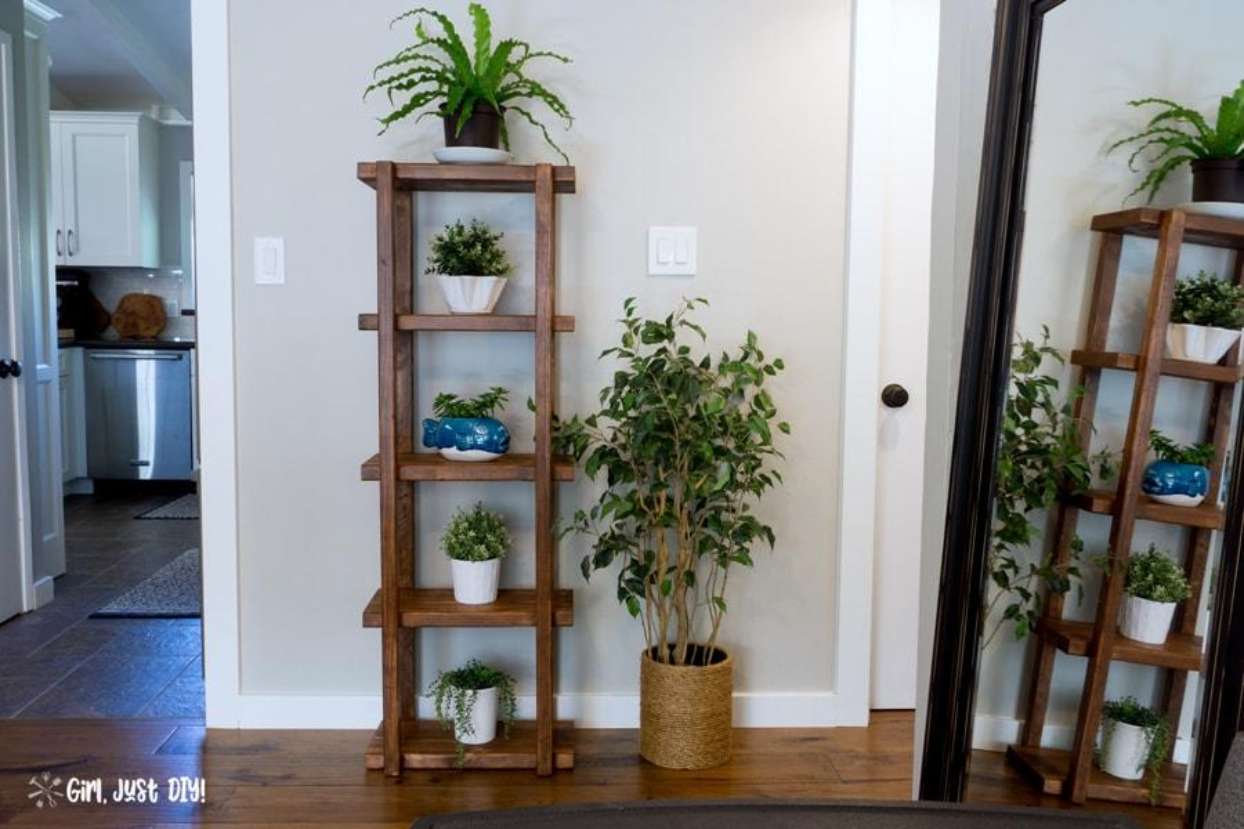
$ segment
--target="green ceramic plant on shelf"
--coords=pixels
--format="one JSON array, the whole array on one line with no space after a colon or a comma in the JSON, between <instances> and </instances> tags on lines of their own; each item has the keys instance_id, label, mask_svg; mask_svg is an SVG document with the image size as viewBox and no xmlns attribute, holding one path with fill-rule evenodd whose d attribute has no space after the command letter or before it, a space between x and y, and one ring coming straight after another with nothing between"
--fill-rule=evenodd
<instances>
[{"instance_id":1,"label":"green ceramic plant on shelf","mask_svg":"<svg viewBox=\"0 0 1244 829\"><path fill-rule=\"evenodd\" d=\"M393 111L381 118L382 132L405 118L437 115L443 120L446 146L510 149L510 136L504 117L511 111L540 130L546 142L569 164L567 156L551 137L546 126L520 102L529 101L542 103L569 128L574 120L562 98L528 75L529 63L543 59L569 64L570 58L552 51L533 49L528 42L512 38L502 39L493 47L491 19L487 10L476 2L468 6L474 33L474 50L468 49L448 15L421 6L396 17L390 25L413 18L415 41L372 70L374 79L363 95L382 89L392 105L395 97L406 97ZM427 29L429 21L434 22L439 31Z\"/></svg>"},{"instance_id":2,"label":"green ceramic plant on shelf","mask_svg":"<svg viewBox=\"0 0 1244 829\"><path fill-rule=\"evenodd\" d=\"M1200 270L1196 277L1182 279L1176 283L1169 322L1166 333L1167 355L1173 358L1208 364L1218 363L1240 340L1244 319L1244 287Z\"/></svg>"},{"instance_id":3,"label":"green ceramic plant on shelf","mask_svg":"<svg viewBox=\"0 0 1244 829\"><path fill-rule=\"evenodd\" d=\"M775 545L775 532L756 515L755 504L782 480L772 463L780 454L774 442L775 431L790 432L764 383L785 369L782 359L767 359L752 331L735 353L695 355L685 336L707 337L690 313L707 302L689 299L664 318L642 319L632 298L624 302L621 342L602 353L623 363L600 394L601 410L557 424L556 447L583 463L588 478L604 475L606 486L591 509L577 511L563 533L579 532L592 537L593 550L580 564L586 579L595 571L618 567L617 597L642 626L647 648L641 658L641 754L659 765L699 769L729 759L731 662L716 640L727 606L725 595L728 578L738 567L752 567L751 549L759 542ZM694 714L665 717L672 695L681 695L678 710Z\"/></svg>"},{"instance_id":4,"label":"green ceramic plant on shelf","mask_svg":"<svg viewBox=\"0 0 1244 829\"><path fill-rule=\"evenodd\" d=\"M457 764L460 768L465 762L465 745L484 745L495 739L498 720L503 724L503 737L508 738L516 713L516 698L514 680L510 675L472 659L460 668L440 673L428 690L433 699L437 718L444 729L453 731L457 750Z\"/></svg>"},{"instance_id":5,"label":"green ceramic plant on shelf","mask_svg":"<svg viewBox=\"0 0 1244 829\"><path fill-rule=\"evenodd\" d=\"M1131 696L1106 702L1102 708L1101 740L1098 755L1099 766L1107 773L1123 779L1138 780L1148 775L1148 791L1150 802L1154 804L1158 802L1162 780L1162 773L1170 738L1170 730L1166 719L1152 709L1142 705Z\"/></svg>"},{"instance_id":6,"label":"green ceramic plant on shelf","mask_svg":"<svg viewBox=\"0 0 1244 829\"><path fill-rule=\"evenodd\" d=\"M1151 544L1145 553L1134 553L1129 557L1124 586L1125 600L1120 612L1119 629L1124 637L1149 644L1162 645L1168 636L1174 612L1178 604L1190 596L1190 585L1183 571L1167 554Z\"/></svg>"},{"instance_id":7,"label":"green ceramic plant on shelf","mask_svg":"<svg viewBox=\"0 0 1244 829\"><path fill-rule=\"evenodd\" d=\"M487 314L492 312L507 283L506 277L512 269L506 252L500 244L503 234L493 232L486 224L473 219L468 228L460 221L448 226L431 240L426 274L435 274L450 311L455 314Z\"/></svg>"},{"instance_id":8,"label":"green ceramic plant on shelf","mask_svg":"<svg viewBox=\"0 0 1244 829\"><path fill-rule=\"evenodd\" d=\"M459 509L449 523L441 540L441 547L451 562L451 575L455 600L460 603L476 605L492 603L497 599L501 561L510 549L511 539L502 517L498 514L485 509L482 503L477 503L470 512Z\"/></svg>"}]
</instances>

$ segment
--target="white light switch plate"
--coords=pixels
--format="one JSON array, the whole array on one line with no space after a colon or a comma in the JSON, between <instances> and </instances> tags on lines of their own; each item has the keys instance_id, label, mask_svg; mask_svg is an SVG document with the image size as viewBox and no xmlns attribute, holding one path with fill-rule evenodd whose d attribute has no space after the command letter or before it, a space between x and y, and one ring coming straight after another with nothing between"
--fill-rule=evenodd
<instances>
[{"instance_id":1,"label":"white light switch plate","mask_svg":"<svg viewBox=\"0 0 1244 829\"><path fill-rule=\"evenodd\" d=\"M254 275L255 283L261 285L281 285L285 283L285 249L283 237L256 237L254 241Z\"/></svg>"},{"instance_id":2,"label":"white light switch plate","mask_svg":"<svg viewBox=\"0 0 1244 829\"><path fill-rule=\"evenodd\" d=\"M697 250L697 227L653 226L649 228L648 240L649 244L648 269L650 275L692 275L696 274Z\"/></svg>"}]
</instances>

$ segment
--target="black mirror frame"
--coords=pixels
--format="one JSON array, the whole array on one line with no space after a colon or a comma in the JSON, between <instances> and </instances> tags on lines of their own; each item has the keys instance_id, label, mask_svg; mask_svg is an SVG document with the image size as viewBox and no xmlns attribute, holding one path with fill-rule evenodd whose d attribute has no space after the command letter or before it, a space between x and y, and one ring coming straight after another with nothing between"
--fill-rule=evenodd
<instances>
[{"instance_id":1,"label":"black mirror frame","mask_svg":"<svg viewBox=\"0 0 1244 829\"><path fill-rule=\"evenodd\" d=\"M919 796L921 800L962 801L969 768L991 525L996 452L1009 378L1009 357L1024 219L1023 205L1043 16L1069 0L998 0L990 81L956 411L938 603L927 708ZM1244 494L1244 431L1237 426L1232 477L1212 619L1202 679L1204 684L1187 813L1188 827L1202 827L1232 740L1244 724Z\"/></svg>"}]
</instances>

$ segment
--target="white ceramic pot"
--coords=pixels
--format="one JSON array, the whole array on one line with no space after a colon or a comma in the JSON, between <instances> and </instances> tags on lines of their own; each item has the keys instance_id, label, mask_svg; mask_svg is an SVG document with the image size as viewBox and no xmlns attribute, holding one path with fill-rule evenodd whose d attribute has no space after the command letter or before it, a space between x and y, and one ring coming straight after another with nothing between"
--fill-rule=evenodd
<instances>
[{"instance_id":1,"label":"white ceramic pot","mask_svg":"<svg viewBox=\"0 0 1244 829\"><path fill-rule=\"evenodd\" d=\"M508 281L506 277L493 276L439 275L437 278L443 294L451 312L455 314L487 314L492 312Z\"/></svg>"},{"instance_id":2,"label":"white ceramic pot","mask_svg":"<svg viewBox=\"0 0 1244 829\"><path fill-rule=\"evenodd\" d=\"M469 697L474 696L473 705L468 705L471 709L470 723L471 727L469 735L461 723L455 722L455 736L459 742L469 745L484 745L495 739L498 720L498 688L492 688L463 692Z\"/></svg>"},{"instance_id":3,"label":"white ceramic pot","mask_svg":"<svg viewBox=\"0 0 1244 829\"><path fill-rule=\"evenodd\" d=\"M1146 757L1148 753L1149 741L1143 728L1115 721L1104 721L1102 731L1101 760L1100 764L1103 771L1115 777L1128 780L1138 780L1144 775Z\"/></svg>"},{"instance_id":4,"label":"white ceramic pot","mask_svg":"<svg viewBox=\"0 0 1244 829\"><path fill-rule=\"evenodd\" d=\"M451 574L455 601L462 604L478 605L491 603L497 600L501 558L482 561L464 561L451 559Z\"/></svg>"},{"instance_id":5,"label":"white ceramic pot","mask_svg":"<svg viewBox=\"0 0 1244 829\"><path fill-rule=\"evenodd\" d=\"M1240 330L1179 323L1171 323L1167 325L1166 344L1168 356L1174 359L1210 364L1217 364L1240 339L1241 334Z\"/></svg>"},{"instance_id":6,"label":"white ceramic pot","mask_svg":"<svg viewBox=\"0 0 1244 829\"><path fill-rule=\"evenodd\" d=\"M1120 635L1128 639L1154 645L1163 644L1167 639L1177 602L1162 603L1135 596L1127 595L1120 611L1119 624Z\"/></svg>"}]
</instances>

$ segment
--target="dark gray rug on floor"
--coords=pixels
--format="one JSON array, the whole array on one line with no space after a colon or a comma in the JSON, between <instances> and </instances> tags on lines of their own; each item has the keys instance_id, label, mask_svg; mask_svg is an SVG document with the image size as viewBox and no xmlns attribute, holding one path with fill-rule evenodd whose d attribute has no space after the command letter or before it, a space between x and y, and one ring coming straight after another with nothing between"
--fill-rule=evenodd
<instances>
[{"instance_id":1,"label":"dark gray rug on floor","mask_svg":"<svg viewBox=\"0 0 1244 829\"><path fill-rule=\"evenodd\" d=\"M413 824L413 829L562 829L644 829L671 826L687 829L822 829L827 826L836 829L997 829L1135 829L1136 824L1124 816L1055 810L981 806L976 804L802 802L774 800L770 801L643 802L594 805L571 805L424 817Z\"/></svg>"},{"instance_id":2,"label":"dark gray rug on floor","mask_svg":"<svg viewBox=\"0 0 1244 829\"><path fill-rule=\"evenodd\" d=\"M182 496L155 508L146 511L136 516L136 519L149 520L191 520L200 519L200 507L198 495L193 493Z\"/></svg>"},{"instance_id":3,"label":"dark gray rug on floor","mask_svg":"<svg viewBox=\"0 0 1244 829\"><path fill-rule=\"evenodd\" d=\"M95 618L196 618L202 616L202 578L200 550L192 549L183 553L150 576L91 615Z\"/></svg>"}]
</instances>

